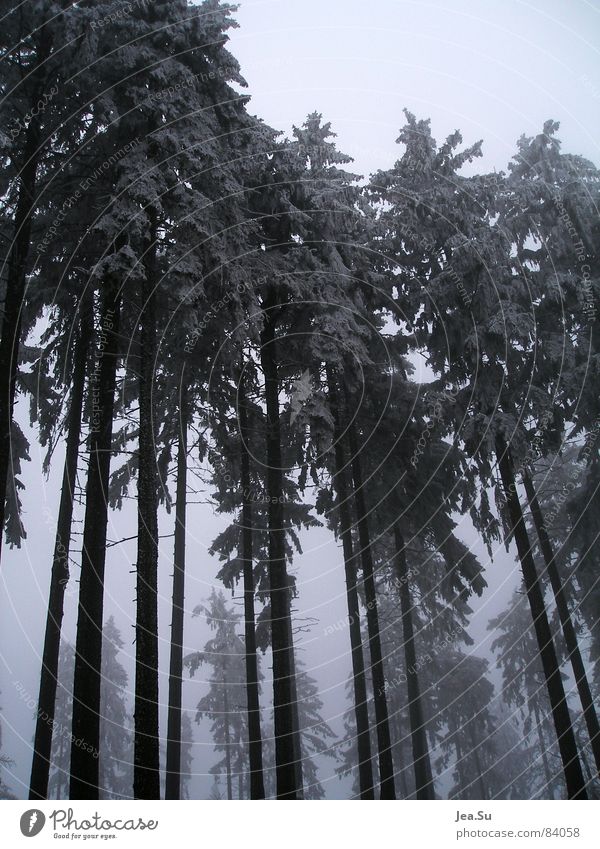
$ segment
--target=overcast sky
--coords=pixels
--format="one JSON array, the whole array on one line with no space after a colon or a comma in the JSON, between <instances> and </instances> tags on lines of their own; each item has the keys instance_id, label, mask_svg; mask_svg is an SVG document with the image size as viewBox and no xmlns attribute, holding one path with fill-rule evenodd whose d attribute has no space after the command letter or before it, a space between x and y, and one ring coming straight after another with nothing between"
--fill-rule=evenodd
<instances>
[{"instance_id":1,"label":"overcast sky","mask_svg":"<svg viewBox=\"0 0 600 849\"><path fill-rule=\"evenodd\" d=\"M250 110L287 134L312 111L319 110L337 131L339 147L356 159L355 171L365 175L392 164L399 151L396 143L404 106L422 118L431 117L434 136L439 140L458 128L468 144L483 138L484 160L477 163L477 169L505 169L519 135L539 132L548 117L560 121L564 149L600 162L600 65L598 58L600 3L581 0L522 2L518 0L451 0L439 3L401 0L244 0L236 16L241 26L231 36L231 50L239 60L252 97ZM21 552L6 552L0 577L0 704L3 708L4 750L17 762L10 782L17 795L25 795L29 773L32 712L17 694L16 680L36 698L60 473L58 458L49 484L40 477L41 457L32 434L32 462L26 465L25 520L29 537ZM298 616L313 616L320 621L302 640L300 652L320 684L326 718L341 731L340 711L346 707L342 694L350 668L348 639L344 630L324 638L326 627L340 621L345 615L343 568L339 549L323 529L305 537L305 555L294 564L299 576ZM206 550L225 522L206 507L190 507L187 604L189 611L209 595L217 569ZM111 548L107 570L106 618L113 613L126 641L123 659L133 680L132 618L133 614L135 543ZM506 605L517 580L513 558L501 552L486 573L490 587L476 607L470 631L477 642L472 650L485 655L489 649L487 621ZM161 660L163 671L168 669L169 606L172 539L162 541L160 593ZM132 504L121 515L111 517L110 538L129 536L136 523ZM186 619L186 649L200 648L207 635L199 622ZM197 770L203 771L216 760L205 751L208 722L198 734ZM73 640L77 584L71 582L64 630ZM201 679L185 688L185 705L191 710L205 689ZM347 788L323 770L329 796L344 795ZM173 517L161 516L161 534L171 534ZM206 796L210 782L200 778L195 792ZM461 535L468 541L474 538L466 522ZM476 547L485 564L488 556Z\"/></svg>"},{"instance_id":2,"label":"overcast sky","mask_svg":"<svg viewBox=\"0 0 600 849\"><path fill-rule=\"evenodd\" d=\"M484 138L484 168L503 168L515 150L515 140L522 134L539 133L546 118L559 119L565 147L598 161L600 137L600 3L581 0L469 0L431 2L400 0L243 0L236 17L241 27L231 35L232 50L240 62L252 96L251 109L272 125L287 132L315 108L334 124L341 149L354 156L360 172L366 175L380 167L388 167L397 155L396 141L404 107L424 118L431 117L434 136L439 139L459 128L467 143Z\"/></svg>"}]
</instances>

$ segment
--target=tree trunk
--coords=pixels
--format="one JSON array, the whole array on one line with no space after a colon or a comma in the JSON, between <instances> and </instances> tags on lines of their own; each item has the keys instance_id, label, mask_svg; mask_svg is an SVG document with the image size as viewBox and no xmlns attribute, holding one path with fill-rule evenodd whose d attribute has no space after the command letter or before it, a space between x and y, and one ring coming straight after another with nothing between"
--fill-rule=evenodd
<instances>
[{"instance_id":1,"label":"tree trunk","mask_svg":"<svg viewBox=\"0 0 600 849\"><path fill-rule=\"evenodd\" d=\"M409 792L406 777L405 769L401 767L400 772L400 776L401 790L404 799L409 799Z\"/></svg>"},{"instance_id":2,"label":"tree trunk","mask_svg":"<svg viewBox=\"0 0 600 849\"><path fill-rule=\"evenodd\" d=\"M334 377L328 368L327 374L331 408L334 421L334 452L335 472L333 480L337 495L339 518L344 560L346 591L353 677L355 719L356 723L360 798L364 800L374 799L374 787L367 692L360 620L360 610L357 586L357 571L352 541L349 491L340 423L339 404L338 395Z\"/></svg>"},{"instance_id":3,"label":"tree trunk","mask_svg":"<svg viewBox=\"0 0 600 849\"><path fill-rule=\"evenodd\" d=\"M417 799L435 799L435 794L432 776L418 674L412 614L412 603L406 559L405 544L400 528L396 524L394 531L396 552L395 563L401 606L405 662L407 679L408 708L410 724Z\"/></svg>"},{"instance_id":4,"label":"tree trunk","mask_svg":"<svg viewBox=\"0 0 600 849\"><path fill-rule=\"evenodd\" d=\"M47 798L52 740L52 730L54 722L62 621L64 610L64 597L69 578L69 560L75 487L77 475L87 360L93 329L93 319L91 305L86 304L82 305L79 332L73 356L74 363L63 476L51 574L40 682L34 746L29 795L31 800Z\"/></svg>"},{"instance_id":5,"label":"tree trunk","mask_svg":"<svg viewBox=\"0 0 600 849\"><path fill-rule=\"evenodd\" d=\"M181 385L180 408L180 428L178 444L175 531L173 587L169 686L168 721L167 734L165 799L180 799L181 787L181 724L184 612L185 582L186 510L187 484L187 449L188 407L186 378L183 371Z\"/></svg>"},{"instance_id":6,"label":"tree trunk","mask_svg":"<svg viewBox=\"0 0 600 849\"><path fill-rule=\"evenodd\" d=\"M274 306L272 298L265 312L265 324L261 336L261 359L265 382L267 426L266 450L267 456L267 482L269 540L269 581L270 585L274 704L274 730L276 741L276 761L277 799L297 799L298 793L295 753L299 750L295 740L293 710L292 661L290 601L290 583L286 568L283 517L283 478L279 413L279 385L274 320L268 309Z\"/></svg>"},{"instance_id":7,"label":"tree trunk","mask_svg":"<svg viewBox=\"0 0 600 849\"><path fill-rule=\"evenodd\" d=\"M585 667L579 647L578 640L572 621L569 607L551 543L545 527L543 516L532 479L528 471L524 468L522 476L528 501L556 603L565 642L569 656L591 742L597 772L600 777L600 727Z\"/></svg>"},{"instance_id":8,"label":"tree trunk","mask_svg":"<svg viewBox=\"0 0 600 849\"><path fill-rule=\"evenodd\" d=\"M227 800L233 800L232 781L231 750L231 739L229 717L228 688L225 665L223 670L224 676L223 686L224 688L224 724L225 746L226 769L227 789Z\"/></svg>"},{"instance_id":9,"label":"tree trunk","mask_svg":"<svg viewBox=\"0 0 600 849\"><path fill-rule=\"evenodd\" d=\"M57 791L56 798L61 800L68 799L68 774L65 769L59 773L60 775L59 782L57 786ZM58 762L62 763L64 762L65 748L65 737L64 733L61 733L61 739Z\"/></svg>"},{"instance_id":10,"label":"tree trunk","mask_svg":"<svg viewBox=\"0 0 600 849\"><path fill-rule=\"evenodd\" d=\"M133 792L136 799L160 799L159 744L158 639L157 587L158 555L158 481L154 427L153 391L156 344L155 290L156 284L156 218L151 214L150 241L147 257L146 278L143 286L140 343L139 404L138 536L137 577L135 706L134 713L134 771Z\"/></svg>"},{"instance_id":11,"label":"tree trunk","mask_svg":"<svg viewBox=\"0 0 600 849\"><path fill-rule=\"evenodd\" d=\"M480 796L481 800L487 799L487 794L484 783L481 765L479 757L478 746L472 727L469 722L469 734L477 775Z\"/></svg>"},{"instance_id":12,"label":"tree trunk","mask_svg":"<svg viewBox=\"0 0 600 849\"><path fill-rule=\"evenodd\" d=\"M367 620L376 723L380 782L380 799L395 799L394 769L393 765L384 672L373 565L368 518L360 459L357 448L355 428L353 422L348 428L350 453L352 458L352 466L356 517L358 528L367 612Z\"/></svg>"},{"instance_id":13,"label":"tree trunk","mask_svg":"<svg viewBox=\"0 0 600 849\"><path fill-rule=\"evenodd\" d=\"M253 561L253 523L250 460L250 432L248 417L246 387L240 382L240 398L239 409L241 448L242 524L242 549L244 606L246 684L249 743L250 799L265 799L258 676L258 664L256 644Z\"/></svg>"},{"instance_id":14,"label":"tree trunk","mask_svg":"<svg viewBox=\"0 0 600 849\"><path fill-rule=\"evenodd\" d=\"M454 731L455 737L456 761L456 765L458 776L458 794L456 798L463 800L464 796L465 783L464 774L464 764L462 752L458 735L458 729Z\"/></svg>"},{"instance_id":15,"label":"tree trunk","mask_svg":"<svg viewBox=\"0 0 600 849\"><path fill-rule=\"evenodd\" d=\"M291 647L291 673L290 677L291 685L294 752L294 762L296 774L297 798L304 799L303 776L303 766L301 742L301 731L299 719L299 706L297 690L297 680L292 622L292 594L290 590L290 598L289 643Z\"/></svg>"},{"instance_id":16,"label":"tree trunk","mask_svg":"<svg viewBox=\"0 0 600 849\"><path fill-rule=\"evenodd\" d=\"M119 331L121 307L121 290L117 279L108 279L105 289L99 345L96 361L90 379L92 402L88 468L77 625L75 668L73 687L73 705L70 786L70 799L97 799L99 795L98 775L100 700L104 580L108 510L107 494L109 482L117 360L119 348Z\"/></svg>"},{"instance_id":17,"label":"tree trunk","mask_svg":"<svg viewBox=\"0 0 600 849\"><path fill-rule=\"evenodd\" d=\"M514 470L508 447L502 437L496 436L496 452L510 517L535 630L547 688L566 781L568 798L573 799L586 799L587 795L574 734L556 653L547 616L544 599L532 554L519 497L517 491Z\"/></svg>"},{"instance_id":18,"label":"tree trunk","mask_svg":"<svg viewBox=\"0 0 600 849\"><path fill-rule=\"evenodd\" d=\"M588 783L591 788L594 780L586 757L585 750L585 746L581 744L581 741L579 741L580 745L580 749L583 768L584 773L586 777L586 786Z\"/></svg>"},{"instance_id":19,"label":"tree trunk","mask_svg":"<svg viewBox=\"0 0 600 849\"><path fill-rule=\"evenodd\" d=\"M534 700L533 707L537 734L542 760L547 787L552 793L552 798L554 798L554 794L552 786L552 780L547 757L545 741L544 742L542 727L537 704Z\"/></svg>"}]
</instances>

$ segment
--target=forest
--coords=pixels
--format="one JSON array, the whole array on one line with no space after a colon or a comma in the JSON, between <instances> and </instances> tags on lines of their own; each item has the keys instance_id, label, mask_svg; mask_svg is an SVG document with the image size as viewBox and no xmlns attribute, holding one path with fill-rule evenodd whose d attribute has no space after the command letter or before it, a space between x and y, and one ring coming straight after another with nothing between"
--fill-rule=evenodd
<instances>
[{"instance_id":1,"label":"forest","mask_svg":"<svg viewBox=\"0 0 600 849\"><path fill-rule=\"evenodd\" d=\"M600 799L600 350L600 170L584 156L562 150L558 115L518 140L504 170L479 173L484 142L454 132L439 142L427 115L398 114L397 160L367 176L353 173L353 156L339 149L334 126L318 111L300 116L288 136L254 115L243 70L227 47L237 7L217 0L188 4L187 0L0 0L0 572L10 571L14 553L27 546L44 598L43 644L36 656L35 693L3 666L0 699L16 686L22 711L33 717L26 787L15 781L10 726L0 712L0 799L327 799ZM474 609L512 561L514 588L504 609L491 608L488 627L493 654L480 651L469 627ZM327 715L323 676L299 649L306 640L343 675L343 703L334 717ZM327 624L298 604L307 582L314 596L339 595L343 616ZM28 525L42 511L54 552L46 559ZM129 603L129 576L135 589L129 630L113 612L113 599ZM124 543L134 554L109 571L108 559ZM28 486L29 470L39 456L42 486ZM63 624L73 609L73 633Z\"/></svg>"}]
</instances>

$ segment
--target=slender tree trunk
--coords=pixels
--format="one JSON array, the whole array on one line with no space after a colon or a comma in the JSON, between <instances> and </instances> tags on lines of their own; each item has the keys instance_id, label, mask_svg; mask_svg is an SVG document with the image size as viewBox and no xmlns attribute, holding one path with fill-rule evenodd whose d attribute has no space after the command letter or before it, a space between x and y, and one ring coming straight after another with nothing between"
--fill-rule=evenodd
<instances>
[{"instance_id":1,"label":"slender tree trunk","mask_svg":"<svg viewBox=\"0 0 600 849\"><path fill-rule=\"evenodd\" d=\"M239 410L241 445L242 527L242 544L244 607L246 685L248 719L250 783L250 799L265 799L259 692L255 621L255 591L253 569L253 521L250 462L250 431L248 418L246 386L241 382Z\"/></svg>"},{"instance_id":2,"label":"slender tree trunk","mask_svg":"<svg viewBox=\"0 0 600 849\"><path fill-rule=\"evenodd\" d=\"M589 784L590 788L592 786L593 778L592 773L585 754L585 746L581 744L580 740L580 749L583 768L586 778L586 784Z\"/></svg>"},{"instance_id":3,"label":"slender tree trunk","mask_svg":"<svg viewBox=\"0 0 600 849\"><path fill-rule=\"evenodd\" d=\"M90 377L92 408L89 448L89 462L86 489L86 502L79 595L74 678L70 786L70 799L97 799L99 795L98 779L99 733L104 580L108 510L108 494L117 362L119 347L118 339L121 308L121 290L117 280L109 279L105 287L100 336L95 365Z\"/></svg>"},{"instance_id":4,"label":"slender tree trunk","mask_svg":"<svg viewBox=\"0 0 600 849\"><path fill-rule=\"evenodd\" d=\"M408 786L407 777L408 766L403 766L405 759L403 749L402 729L401 725L400 710L394 712L394 718L391 722L391 727L395 737L397 750L398 754L396 760L396 773L397 778L396 783L400 785L399 795L398 798L408 800L411 794Z\"/></svg>"},{"instance_id":5,"label":"slender tree trunk","mask_svg":"<svg viewBox=\"0 0 600 849\"><path fill-rule=\"evenodd\" d=\"M286 568L283 517L283 478L279 413L279 384L274 320L270 310L274 305L272 299L266 306L265 323L262 335L261 359L265 382L267 426L266 452L267 456L267 481L269 538L269 581L270 585L274 702L274 724L276 756L277 799L296 799L298 795L297 776L294 757L299 748L295 743L292 674L292 655L293 647L290 642L290 583Z\"/></svg>"},{"instance_id":6,"label":"slender tree trunk","mask_svg":"<svg viewBox=\"0 0 600 849\"><path fill-rule=\"evenodd\" d=\"M405 662L407 674L407 683L408 705L411 733L416 792L416 799L435 799L435 793L431 770L423 708L418 675L412 614L412 604L404 541L400 528L396 524L394 531L396 552L395 563L401 606Z\"/></svg>"},{"instance_id":7,"label":"slender tree trunk","mask_svg":"<svg viewBox=\"0 0 600 849\"><path fill-rule=\"evenodd\" d=\"M480 797L484 801L487 797L487 795L483 779L481 766L477 749L476 745L473 750L476 768L477 772Z\"/></svg>"},{"instance_id":8,"label":"slender tree trunk","mask_svg":"<svg viewBox=\"0 0 600 849\"><path fill-rule=\"evenodd\" d=\"M399 770L400 774L401 791L404 799L409 799L409 792L407 783L406 778L405 770L406 769L402 768Z\"/></svg>"},{"instance_id":9,"label":"slender tree trunk","mask_svg":"<svg viewBox=\"0 0 600 849\"><path fill-rule=\"evenodd\" d=\"M533 481L528 471L524 468L522 476L528 501L556 603L565 642L569 656L591 742L597 772L600 777L600 727L585 667L579 647L578 640L573 624L566 596L551 543L546 528Z\"/></svg>"},{"instance_id":10,"label":"slender tree trunk","mask_svg":"<svg viewBox=\"0 0 600 849\"><path fill-rule=\"evenodd\" d=\"M56 787L56 793L53 798L60 799L66 798L66 792L63 796L63 788L67 788L67 773L60 765L64 763L65 755L65 740L64 733L61 733L57 760L57 775L58 779ZM50 795L48 792L44 798L52 798Z\"/></svg>"},{"instance_id":11,"label":"slender tree trunk","mask_svg":"<svg viewBox=\"0 0 600 849\"><path fill-rule=\"evenodd\" d=\"M181 718L184 618L186 522L187 475L187 446L188 412L187 387L183 373L181 386L180 409L180 429L178 443L176 501L174 563L169 685L168 723L167 734L165 799L180 799L181 785Z\"/></svg>"},{"instance_id":12,"label":"slender tree trunk","mask_svg":"<svg viewBox=\"0 0 600 849\"><path fill-rule=\"evenodd\" d=\"M232 779L231 750L231 740L229 716L228 686L226 676L226 671L224 666L224 723L225 745L226 768L227 788L227 796L228 800L233 800Z\"/></svg>"},{"instance_id":13,"label":"slender tree trunk","mask_svg":"<svg viewBox=\"0 0 600 849\"><path fill-rule=\"evenodd\" d=\"M357 446L355 428L353 422L348 429L350 453L352 458L352 466L356 517L358 528L367 612L367 620L377 733L381 799L395 799L394 769L393 765L383 662L377 604L377 599L367 511L360 459Z\"/></svg>"},{"instance_id":14,"label":"slender tree trunk","mask_svg":"<svg viewBox=\"0 0 600 849\"><path fill-rule=\"evenodd\" d=\"M464 797L465 782L464 777L464 764L462 752L458 735L458 730L455 730L455 737L456 761L456 765L458 776L458 798L462 800Z\"/></svg>"},{"instance_id":15,"label":"slender tree trunk","mask_svg":"<svg viewBox=\"0 0 600 849\"><path fill-rule=\"evenodd\" d=\"M472 728L469 724L469 734L477 775L480 796L481 800L487 799L487 794L483 779L482 769L481 766L478 749L478 745Z\"/></svg>"},{"instance_id":16,"label":"slender tree trunk","mask_svg":"<svg viewBox=\"0 0 600 849\"><path fill-rule=\"evenodd\" d=\"M552 798L554 798L554 794L552 786L552 779L549 767L545 744L539 712L536 702L534 700L533 705L537 736L541 754L542 761L547 787L552 793Z\"/></svg>"},{"instance_id":17,"label":"slender tree trunk","mask_svg":"<svg viewBox=\"0 0 600 849\"><path fill-rule=\"evenodd\" d=\"M542 591L536 569L517 491L515 474L508 447L502 437L498 436L496 440L496 451L500 472L507 501L511 523L521 564L525 587L530 606L546 683L566 781L568 797L572 799L586 799L587 795L576 743L556 653L548 620Z\"/></svg>"},{"instance_id":18,"label":"slender tree trunk","mask_svg":"<svg viewBox=\"0 0 600 849\"><path fill-rule=\"evenodd\" d=\"M337 495L340 527L340 534L342 541L345 571L346 592L353 677L355 720L356 724L360 798L364 800L374 799L374 787L367 692L360 620L360 609L357 585L357 571L351 532L352 525L348 482L340 422L339 399L334 375L328 368L327 375L331 409L334 421L334 452L335 472L333 480Z\"/></svg>"},{"instance_id":19,"label":"slender tree trunk","mask_svg":"<svg viewBox=\"0 0 600 849\"><path fill-rule=\"evenodd\" d=\"M160 799L159 748L158 638L157 585L158 557L158 478L156 460L153 395L156 342L155 292L156 282L156 219L151 215L150 242L147 255L146 279L143 287L140 344L139 409L138 534L137 579L135 708L134 715L134 799Z\"/></svg>"},{"instance_id":20,"label":"slender tree trunk","mask_svg":"<svg viewBox=\"0 0 600 849\"><path fill-rule=\"evenodd\" d=\"M292 594L290 590L290 596L289 643L291 647L291 673L290 677L291 685L293 720L294 762L296 774L297 798L304 799L303 776L303 765L301 743L301 731L299 717L299 707L297 689L297 678L292 623Z\"/></svg>"},{"instance_id":21,"label":"slender tree trunk","mask_svg":"<svg viewBox=\"0 0 600 849\"><path fill-rule=\"evenodd\" d=\"M93 331L93 321L91 305L82 305L79 332L73 356L74 364L71 395L67 429L67 438L61 494L52 565L39 691L37 716L29 795L30 799L47 799L52 739L52 730L54 722L61 634L64 606L64 597L69 578L69 557L75 489L77 474L87 359Z\"/></svg>"}]
</instances>

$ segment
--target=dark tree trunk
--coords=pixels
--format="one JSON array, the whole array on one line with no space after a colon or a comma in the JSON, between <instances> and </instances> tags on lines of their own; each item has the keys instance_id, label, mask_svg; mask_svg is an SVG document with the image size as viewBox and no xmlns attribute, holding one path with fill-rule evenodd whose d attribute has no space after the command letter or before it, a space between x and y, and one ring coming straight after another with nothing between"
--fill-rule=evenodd
<instances>
[{"instance_id":1,"label":"dark tree trunk","mask_svg":"<svg viewBox=\"0 0 600 849\"><path fill-rule=\"evenodd\" d=\"M240 421L241 453L242 519L242 546L245 636L245 656L249 743L250 799L265 799L258 679L258 662L257 658L254 602L255 592L253 569L253 523L250 460L250 432L248 417L246 387L241 383L240 390L239 417Z\"/></svg>"},{"instance_id":2,"label":"dark tree trunk","mask_svg":"<svg viewBox=\"0 0 600 849\"><path fill-rule=\"evenodd\" d=\"M376 723L381 799L395 799L394 769L393 764L382 652L381 644L374 571L367 511L360 458L357 447L355 428L353 422L348 429L350 451L353 476L355 511L359 534L359 539L367 613L367 620Z\"/></svg>"},{"instance_id":3,"label":"dark tree trunk","mask_svg":"<svg viewBox=\"0 0 600 849\"><path fill-rule=\"evenodd\" d=\"M52 739L52 729L54 721L61 634L64 606L64 597L69 578L69 560L75 487L77 475L87 360L93 331L93 320L91 306L86 304L82 309L79 332L73 355L74 367L72 377L72 387L68 419L65 458L51 574L41 673L29 795L30 799L47 799Z\"/></svg>"},{"instance_id":4,"label":"dark tree trunk","mask_svg":"<svg viewBox=\"0 0 600 849\"><path fill-rule=\"evenodd\" d=\"M395 561L401 608L405 661L407 680L408 705L411 734L416 793L416 799L435 799L435 794L432 776L420 686L418 677L413 622L412 603L406 559L405 544L400 528L396 524L394 531L396 552Z\"/></svg>"},{"instance_id":5,"label":"dark tree trunk","mask_svg":"<svg viewBox=\"0 0 600 849\"><path fill-rule=\"evenodd\" d=\"M166 765L165 799L180 799L181 785L181 719L184 618L186 522L187 473L187 446L188 412L187 387L184 374L182 378L180 404L180 428L178 444L175 531L170 662Z\"/></svg>"},{"instance_id":6,"label":"dark tree trunk","mask_svg":"<svg viewBox=\"0 0 600 849\"><path fill-rule=\"evenodd\" d=\"M584 663L581 654L576 633L572 621L569 607L551 543L545 527L543 516L532 479L528 471L524 468L522 475L526 493L548 575L552 587L564 637L590 738L597 772L600 776L600 727Z\"/></svg>"},{"instance_id":7,"label":"dark tree trunk","mask_svg":"<svg viewBox=\"0 0 600 849\"><path fill-rule=\"evenodd\" d=\"M271 311L274 305L271 301L267 306L261 341L261 359L265 382L267 426L266 450L267 458L267 482L269 539L269 581L270 585L274 704L274 729L276 741L276 759L277 799L296 799L298 795L297 774L294 757L299 748L295 742L292 673L292 658L290 600L290 583L286 568L283 517L283 478L279 413L279 384L274 319Z\"/></svg>"},{"instance_id":8,"label":"dark tree trunk","mask_svg":"<svg viewBox=\"0 0 600 849\"><path fill-rule=\"evenodd\" d=\"M99 799L98 775L100 701L104 580L108 510L108 494L117 362L119 347L119 331L121 307L121 289L117 280L109 279L105 287L100 340L97 356L90 378L92 406L86 498L79 597L74 678L70 786L70 799Z\"/></svg>"},{"instance_id":9,"label":"dark tree trunk","mask_svg":"<svg viewBox=\"0 0 600 849\"><path fill-rule=\"evenodd\" d=\"M587 795L576 743L558 662L546 611L544 599L532 554L516 484L513 465L508 446L499 435L496 439L496 452L513 531L521 564L525 587L531 611L547 688L567 786L567 794L570 799L586 799Z\"/></svg>"},{"instance_id":10,"label":"dark tree trunk","mask_svg":"<svg viewBox=\"0 0 600 849\"><path fill-rule=\"evenodd\" d=\"M360 797L364 800L374 799L374 787L367 692L361 631L359 598L357 588L357 571L351 532L352 527L349 491L340 423L339 399L334 376L328 369L327 375L331 408L334 421L334 452L335 472L333 480L337 495L339 518L344 560L347 603L353 677L355 719L356 723Z\"/></svg>"},{"instance_id":11,"label":"dark tree trunk","mask_svg":"<svg viewBox=\"0 0 600 849\"><path fill-rule=\"evenodd\" d=\"M133 792L136 799L160 799L159 744L158 639L157 583L158 559L158 481L154 421L153 393L156 350L155 290L156 284L156 221L151 217L150 242L147 255L146 278L143 286L140 341L139 412L138 530L136 632L136 662L134 728L134 771Z\"/></svg>"}]
</instances>

